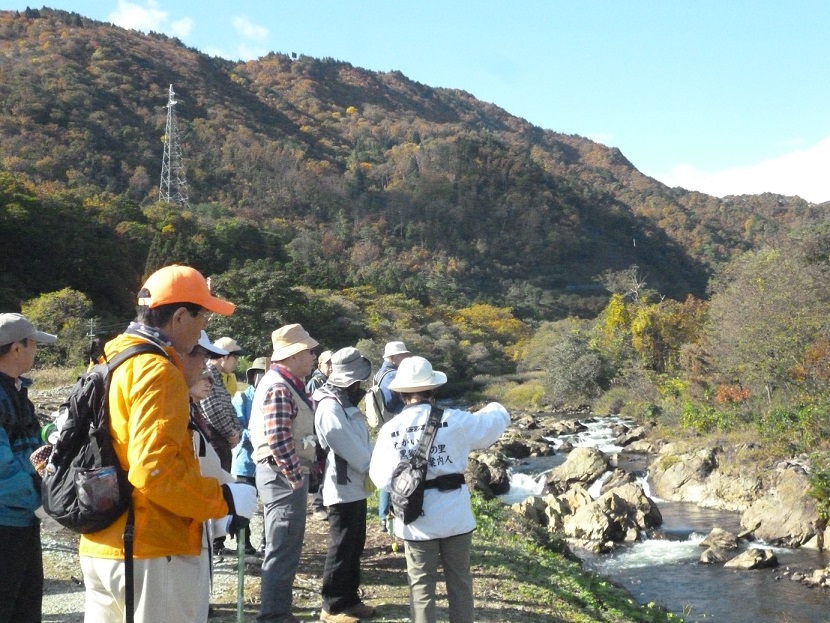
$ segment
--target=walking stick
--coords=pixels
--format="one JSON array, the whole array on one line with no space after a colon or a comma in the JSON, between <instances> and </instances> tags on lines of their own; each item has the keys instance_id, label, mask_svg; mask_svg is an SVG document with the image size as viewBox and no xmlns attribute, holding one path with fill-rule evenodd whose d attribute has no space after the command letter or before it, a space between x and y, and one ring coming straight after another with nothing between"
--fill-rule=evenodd
<instances>
[{"instance_id":1,"label":"walking stick","mask_svg":"<svg viewBox=\"0 0 830 623\"><path fill-rule=\"evenodd\" d=\"M245 563L245 537L246 529L244 525L239 528L237 536L238 579L237 614L237 623L244 623L244 585Z\"/></svg>"}]
</instances>

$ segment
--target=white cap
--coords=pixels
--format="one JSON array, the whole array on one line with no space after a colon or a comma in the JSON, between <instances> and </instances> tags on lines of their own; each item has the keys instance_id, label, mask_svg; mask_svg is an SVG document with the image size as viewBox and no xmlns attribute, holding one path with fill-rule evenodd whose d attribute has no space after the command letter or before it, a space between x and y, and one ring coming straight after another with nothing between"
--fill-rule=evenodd
<instances>
[{"instance_id":1,"label":"white cap","mask_svg":"<svg viewBox=\"0 0 830 623\"><path fill-rule=\"evenodd\" d=\"M206 333L203 329L197 342L197 345L205 349L209 354L220 357L230 354L228 351L211 343Z\"/></svg>"}]
</instances>

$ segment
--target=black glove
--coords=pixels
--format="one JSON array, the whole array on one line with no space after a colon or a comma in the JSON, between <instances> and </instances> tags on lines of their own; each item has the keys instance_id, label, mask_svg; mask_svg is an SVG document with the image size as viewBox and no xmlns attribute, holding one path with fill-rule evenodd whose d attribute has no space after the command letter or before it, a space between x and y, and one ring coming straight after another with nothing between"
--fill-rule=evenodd
<instances>
[{"instance_id":1,"label":"black glove","mask_svg":"<svg viewBox=\"0 0 830 623\"><path fill-rule=\"evenodd\" d=\"M239 531L243 527L248 535L249 531L250 520L240 516L234 514L228 526L228 532L230 536L234 537L238 537Z\"/></svg>"}]
</instances>

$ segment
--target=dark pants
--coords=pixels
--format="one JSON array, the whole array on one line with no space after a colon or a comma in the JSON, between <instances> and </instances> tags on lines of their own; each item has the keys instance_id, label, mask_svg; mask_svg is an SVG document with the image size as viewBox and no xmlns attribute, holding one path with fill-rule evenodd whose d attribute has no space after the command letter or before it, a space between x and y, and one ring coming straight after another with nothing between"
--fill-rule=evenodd
<instances>
[{"instance_id":1,"label":"dark pants","mask_svg":"<svg viewBox=\"0 0 830 623\"><path fill-rule=\"evenodd\" d=\"M324 567L322 588L323 608L331 614L337 614L361 602L358 592L360 585L360 561L364 548L366 537L366 521L367 503L364 499L354 502L335 504L328 507L329 523L328 549Z\"/></svg>"},{"instance_id":2,"label":"dark pants","mask_svg":"<svg viewBox=\"0 0 830 623\"><path fill-rule=\"evenodd\" d=\"M0 593L0 623L41 623L42 599L44 581L40 535L40 525L37 521L34 526L22 527L0 526Z\"/></svg>"}]
</instances>

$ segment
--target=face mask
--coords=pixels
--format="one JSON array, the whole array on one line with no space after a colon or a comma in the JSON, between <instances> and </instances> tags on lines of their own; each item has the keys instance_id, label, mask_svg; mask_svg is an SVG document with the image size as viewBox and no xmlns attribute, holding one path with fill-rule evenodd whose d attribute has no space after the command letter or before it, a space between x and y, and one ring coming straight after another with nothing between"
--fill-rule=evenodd
<instances>
[{"instance_id":1,"label":"face mask","mask_svg":"<svg viewBox=\"0 0 830 623\"><path fill-rule=\"evenodd\" d=\"M365 396L366 392L359 384L355 384L346 391L352 404L357 405L363 398Z\"/></svg>"}]
</instances>

